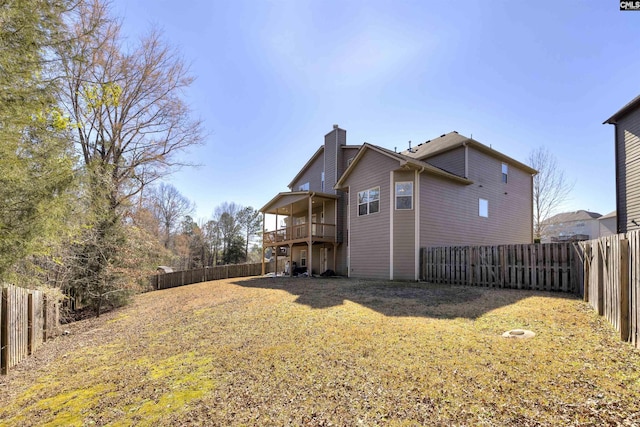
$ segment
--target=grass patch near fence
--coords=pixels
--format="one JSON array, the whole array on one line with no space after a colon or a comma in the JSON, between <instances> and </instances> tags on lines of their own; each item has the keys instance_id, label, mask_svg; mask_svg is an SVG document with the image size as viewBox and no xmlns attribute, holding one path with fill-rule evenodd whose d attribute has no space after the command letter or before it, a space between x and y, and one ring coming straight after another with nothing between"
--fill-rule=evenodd
<instances>
[{"instance_id":1,"label":"grass patch near fence","mask_svg":"<svg viewBox=\"0 0 640 427\"><path fill-rule=\"evenodd\" d=\"M0 380L0 385L9 392L0 395L0 425L323 425L407 426L416 425L634 425L640 423L640 352L619 341L612 328L583 302L569 295L522 291L339 279L260 278L217 281L139 295L131 306L69 326L71 334L45 344L42 352ZM504 331L517 328L531 329L537 336L526 340L501 338Z\"/></svg>"}]
</instances>

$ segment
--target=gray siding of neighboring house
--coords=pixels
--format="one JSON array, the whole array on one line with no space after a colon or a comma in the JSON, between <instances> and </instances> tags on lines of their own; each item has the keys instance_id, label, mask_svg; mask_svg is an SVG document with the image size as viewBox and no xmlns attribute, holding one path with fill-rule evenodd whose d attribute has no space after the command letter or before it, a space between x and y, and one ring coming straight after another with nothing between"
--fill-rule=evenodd
<instances>
[{"instance_id":1,"label":"gray siding of neighboring house","mask_svg":"<svg viewBox=\"0 0 640 427\"><path fill-rule=\"evenodd\" d=\"M640 228L631 221L635 220L640 225L640 109L619 118L615 127L616 131L616 149L617 201L618 231L622 233Z\"/></svg>"},{"instance_id":2,"label":"gray siding of neighboring house","mask_svg":"<svg viewBox=\"0 0 640 427\"><path fill-rule=\"evenodd\" d=\"M321 152L320 155L309 165L307 169L297 180L293 182L292 191L299 191L299 186L309 182L309 191L321 192L321 177L324 166L324 157Z\"/></svg>"},{"instance_id":3,"label":"gray siding of neighboring house","mask_svg":"<svg viewBox=\"0 0 640 427\"><path fill-rule=\"evenodd\" d=\"M392 198L390 209L393 209L393 280L415 280L415 259L416 253L415 240L416 236L415 223L415 171L398 171L394 172L394 186L391 190ZM410 210L395 210L395 182L414 182L414 208Z\"/></svg>"},{"instance_id":4,"label":"gray siding of neighboring house","mask_svg":"<svg viewBox=\"0 0 640 427\"><path fill-rule=\"evenodd\" d=\"M350 260L349 273L350 277L389 279L390 217L390 171L399 167L398 161L371 150L367 150L359 161L358 165L348 178L345 183L349 188L350 238L349 237ZM379 212L370 215L358 216L358 207L357 200L358 192L369 189L380 186Z\"/></svg>"},{"instance_id":5,"label":"gray siding of neighboring house","mask_svg":"<svg viewBox=\"0 0 640 427\"><path fill-rule=\"evenodd\" d=\"M441 169L445 170L456 175L463 177L465 176L465 147L460 147L441 154L425 159L426 162Z\"/></svg>"},{"instance_id":6,"label":"gray siding of neighboring house","mask_svg":"<svg viewBox=\"0 0 640 427\"><path fill-rule=\"evenodd\" d=\"M584 235L589 236L587 240L599 238L600 232L600 222L598 218L594 218L588 219L562 222L564 223L546 224L543 235L540 243L549 243L553 241L553 238L559 238L578 235Z\"/></svg>"},{"instance_id":7,"label":"gray siding of neighboring house","mask_svg":"<svg viewBox=\"0 0 640 427\"><path fill-rule=\"evenodd\" d=\"M469 177L474 183L470 185L463 185L429 174L422 174L420 189L421 217L420 224L421 246L468 245L486 245L532 243L532 180L531 175L510 165L507 183L502 183L502 161L469 147ZM479 217L479 201L480 197L488 201L488 218Z\"/></svg>"}]
</instances>

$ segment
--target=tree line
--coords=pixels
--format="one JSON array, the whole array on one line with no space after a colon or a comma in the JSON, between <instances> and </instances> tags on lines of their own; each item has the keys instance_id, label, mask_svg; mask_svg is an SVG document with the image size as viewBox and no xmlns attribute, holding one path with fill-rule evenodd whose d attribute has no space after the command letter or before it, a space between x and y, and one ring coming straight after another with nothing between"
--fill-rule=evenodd
<instances>
[{"instance_id":1,"label":"tree line","mask_svg":"<svg viewBox=\"0 0 640 427\"><path fill-rule=\"evenodd\" d=\"M197 224L190 216L194 207L175 188L162 182L176 167L185 166L180 154L185 150L204 141L203 123L190 111L183 94L194 80L181 54L164 40L160 31L152 28L135 43L127 39L105 0L3 0L0 5L0 280L28 287L58 287L76 303L94 308L98 315L103 308L124 303L128 295L145 287L148 275L163 264L184 268L250 260L251 240L261 225L257 211L230 203L221 204L209 221Z\"/></svg>"}]
</instances>

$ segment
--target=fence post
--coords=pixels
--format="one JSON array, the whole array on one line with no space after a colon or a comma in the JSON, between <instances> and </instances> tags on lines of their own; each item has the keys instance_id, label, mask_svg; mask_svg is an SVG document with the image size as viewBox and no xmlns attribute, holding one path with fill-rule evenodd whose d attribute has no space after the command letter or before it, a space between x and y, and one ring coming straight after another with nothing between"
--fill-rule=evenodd
<instances>
[{"instance_id":1,"label":"fence post","mask_svg":"<svg viewBox=\"0 0 640 427\"><path fill-rule=\"evenodd\" d=\"M619 281L620 285L619 289L620 313L620 339L623 341L628 341L630 335L629 324L629 241L623 238L619 240Z\"/></svg>"},{"instance_id":2,"label":"fence post","mask_svg":"<svg viewBox=\"0 0 640 427\"><path fill-rule=\"evenodd\" d=\"M590 269L592 261L592 247L591 243L586 243L583 249L583 299L585 302L589 302L590 294L589 296L590 282Z\"/></svg>"},{"instance_id":3,"label":"fence post","mask_svg":"<svg viewBox=\"0 0 640 427\"><path fill-rule=\"evenodd\" d=\"M33 294L29 292L28 296L27 313L27 323L28 327L27 340L27 354L31 355L34 349L34 339L35 341L34 332L34 301Z\"/></svg>"},{"instance_id":4,"label":"fence post","mask_svg":"<svg viewBox=\"0 0 640 427\"><path fill-rule=\"evenodd\" d=\"M9 350L8 342L9 330L8 307L8 299L9 297L8 288L4 287L0 291L1 298L0 335L0 370L2 374L8 374L9 368Z\"/></svg>"},{"instance_id":5,"label":"fence post","mask_svg":"<svg viewBox=\"0 0 640 427\"><path fill-rule=\"evenodd\" d=\"M595 259L597 260L597 284L596 282L597 290L597 302L596 300L597 311L600 316L604 315L604 259L602 246L603 242L599 240L596 245L596 255Z\"/></svg>"}]
</instances>

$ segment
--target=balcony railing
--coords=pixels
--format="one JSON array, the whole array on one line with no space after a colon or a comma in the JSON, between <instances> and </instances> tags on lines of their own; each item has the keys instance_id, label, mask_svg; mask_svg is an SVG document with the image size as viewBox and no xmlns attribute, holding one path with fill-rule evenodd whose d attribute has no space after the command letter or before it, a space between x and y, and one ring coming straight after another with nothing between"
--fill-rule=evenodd
<instances>
[{"instance_id":1,"label":"balcony railing","mask_svg":"<svg viewBox=\"0 0 640 427\"><path fill-rule=\"evenodd\" d=\"M330 241L335 242L336 240L336 227L334 224L318 223L312 223L310 224L301 224L271 231L265 232L263 236L263 240L264 244L286 243L294 241L299 241L308 240L310 231L314 240Z\"/></svg>"}]
</instances>

